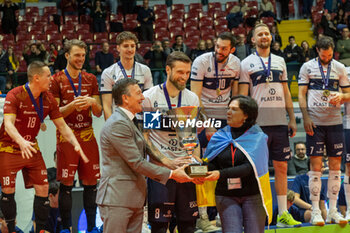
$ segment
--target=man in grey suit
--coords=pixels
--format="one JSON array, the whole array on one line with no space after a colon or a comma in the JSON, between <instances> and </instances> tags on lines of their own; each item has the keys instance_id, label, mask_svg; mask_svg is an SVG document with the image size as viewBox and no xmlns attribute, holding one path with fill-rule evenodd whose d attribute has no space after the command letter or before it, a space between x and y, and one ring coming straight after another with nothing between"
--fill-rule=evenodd
<instances>
[{"instance_id":1,"label":"man in grey suit","mask_svg":"<svg viewBox=\"0 0 350 233\"><path fill-rule=\"evenodd\" d=\"M133 122L136 113L142 112L142 103L144 97L140 88L137 80L128 78L117 81L112 90L112 95L116 105L118 106L115 111L106 122L101 132L102 170L102 174L96 200L99 207L104 224L104 233L112 233L116 232L120 233L129 232L136 233L141 232L143 216L143 207L145 203L146 195L146 176L160 183L165 184L169 179L173 179L179 182L189 182L193 180L185 174L183 167L172 171L167 168L158 166L149 162L145 159L146 149L148 154L151 152L147 150L145 141L142 134Z\"/></svg>"}]
</instances>

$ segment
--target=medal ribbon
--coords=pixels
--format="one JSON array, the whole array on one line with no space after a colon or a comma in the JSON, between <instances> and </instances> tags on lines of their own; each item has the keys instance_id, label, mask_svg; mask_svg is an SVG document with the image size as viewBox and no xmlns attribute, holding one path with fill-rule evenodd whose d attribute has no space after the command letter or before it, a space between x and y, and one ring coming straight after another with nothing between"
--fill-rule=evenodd
<instances>
[{"instance_id":1,"label":"medal ribbon","mask_svg":"<svg viewBox=\"0 0 350 233\"><path fill-rule=\"evenodd\" d=\"M163 83L163 87L164 93L167 103L169 110L173 109L172 108L170 98L166 87L166 83L167 82ZM181 107L182 91L180 91L178 99L178 102L177 107Z\"/></svg>"},{"instance_id":2,"label":"medal ribbon","mask_svg":"<svg viewBox=\"0 0 350 233\"><path fill-rule=\"evenodd\" d=\"M127 76L125 69L122 64L121 61L117 61L119 62L117 63L119 66L124 77L124 78L128 78L128 74ZM134 61L132 73L131 76L131 78L134 79L135 71L135 63Z\"/></svg>"},{"instance_id":3,"label":"medal ribbon","mask_svg":"<svg viewBox=\"0 0 350 233\"><path fill-rule=\"evenodd\" d=\"M319 68L323 82L323 89L326 89L328 87L330 75L331 67L331 60L328 65L326 77L324 74L323 68L321 63L319 58L318 61Z\"/></svg>"},{"instance_id":4,"label":"medal ribbon","mask_svg":"<svg viewBox=\"0 0 350 233\"><path fill-rule=\"evenodd\" d=\"M82 78L81 73L79 73L79 79L78 92L76 89L73 82L71 77L68 72L66 68L64 71L70 83L76 97L80 96L81 94Z\"/></svg>"},{"instance_id":5,"label":"medal ribbon","mask_svg":"<svg viewBox=\"0 0 350 233\"><path fill-rule=\"evenodd\" d=\"M40 107L38 106L30 89L28 83L26 83L25 86L26 91L27 91L32 103L33 104L36 111L39 117L41 123L43 123L44 119L43 114L43 101L42 94L40 94L39 99L39 103Z\"/></svg>"},{"instance_id":6,"label":"medal ribbon","mask_svg":"<svg viewBox=\"0 0 350 233\"><path fill-rule=\"evenodd\" d=\"M266 76L266 78L270 76L271 64L271 52L269 55L268 62L268 66L266 70L266 67L262 59L259 55L257 51L256 50L256 55L259 57L264 70L264 72Z\"/></svg>"}]
</instances>

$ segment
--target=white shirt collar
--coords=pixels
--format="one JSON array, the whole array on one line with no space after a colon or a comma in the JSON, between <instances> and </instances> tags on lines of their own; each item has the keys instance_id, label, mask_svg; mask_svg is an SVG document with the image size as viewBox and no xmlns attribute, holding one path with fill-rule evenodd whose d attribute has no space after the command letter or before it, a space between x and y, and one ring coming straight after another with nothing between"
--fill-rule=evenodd
<instances>
[{"instance_id":1,"label":"white shirt collar","mask_svg":"<svg viewBox=\"0 0 350 233\"><path fill-rule=\"evenodd\" d=\"M120 109L128 116L131 121L134 119L135 115L131 112L128 110L124 108L119 106Z\"/></svg>"}]
</instances>

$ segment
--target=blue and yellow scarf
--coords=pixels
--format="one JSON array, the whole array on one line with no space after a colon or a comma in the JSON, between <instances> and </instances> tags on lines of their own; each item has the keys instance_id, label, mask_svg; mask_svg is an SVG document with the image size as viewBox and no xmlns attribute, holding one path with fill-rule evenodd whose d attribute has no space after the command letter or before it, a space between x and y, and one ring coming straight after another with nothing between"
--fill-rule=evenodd
<instances>
[{"instance_id":1,"label":"blue and yellow scarf","mask_svg":"<svg viewBox=\"0 0 350 233\"><path fill-rule=\"evenodd\" d=\"M203 161L208 162L212 160L222 152L225 148L231 144L235 147L241 150L246 157L247 157L253 168L257 181L262 198L263 203L270 225L272 218L272 197L269 177L268 166L268 161L269 155L267 143L268 138L266 134L265 135L258 125L255 125L250 128L242 135L236 139L232 139L231 127L227 126L221 129L214 134L210 141L204 154Z\"/></svg>"}]
</instances>

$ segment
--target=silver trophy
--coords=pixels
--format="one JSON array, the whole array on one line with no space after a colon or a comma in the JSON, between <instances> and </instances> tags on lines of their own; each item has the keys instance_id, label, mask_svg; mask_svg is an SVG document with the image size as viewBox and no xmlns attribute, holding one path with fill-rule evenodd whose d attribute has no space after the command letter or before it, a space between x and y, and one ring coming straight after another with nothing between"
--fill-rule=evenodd
<instances>
[{"instance_id":1,"label":"silver trophy","mask_svg":"<svg viewBox=\"0 0 350 233\"><path fill-rule=\"evenodd\" d=\"M181 107L169 110L168 115L172 121L172 125L175 129L181 148L185 150L189 156L192 156L192 162L189 166L185 168L186 173L191 177L203 177L207 176L208 168L206 165L203 165L193 157L193 152L198 145L197 130L197 124L200 108L195 106L184 106L186 107Z\"/></svg>"}]
</instances>

